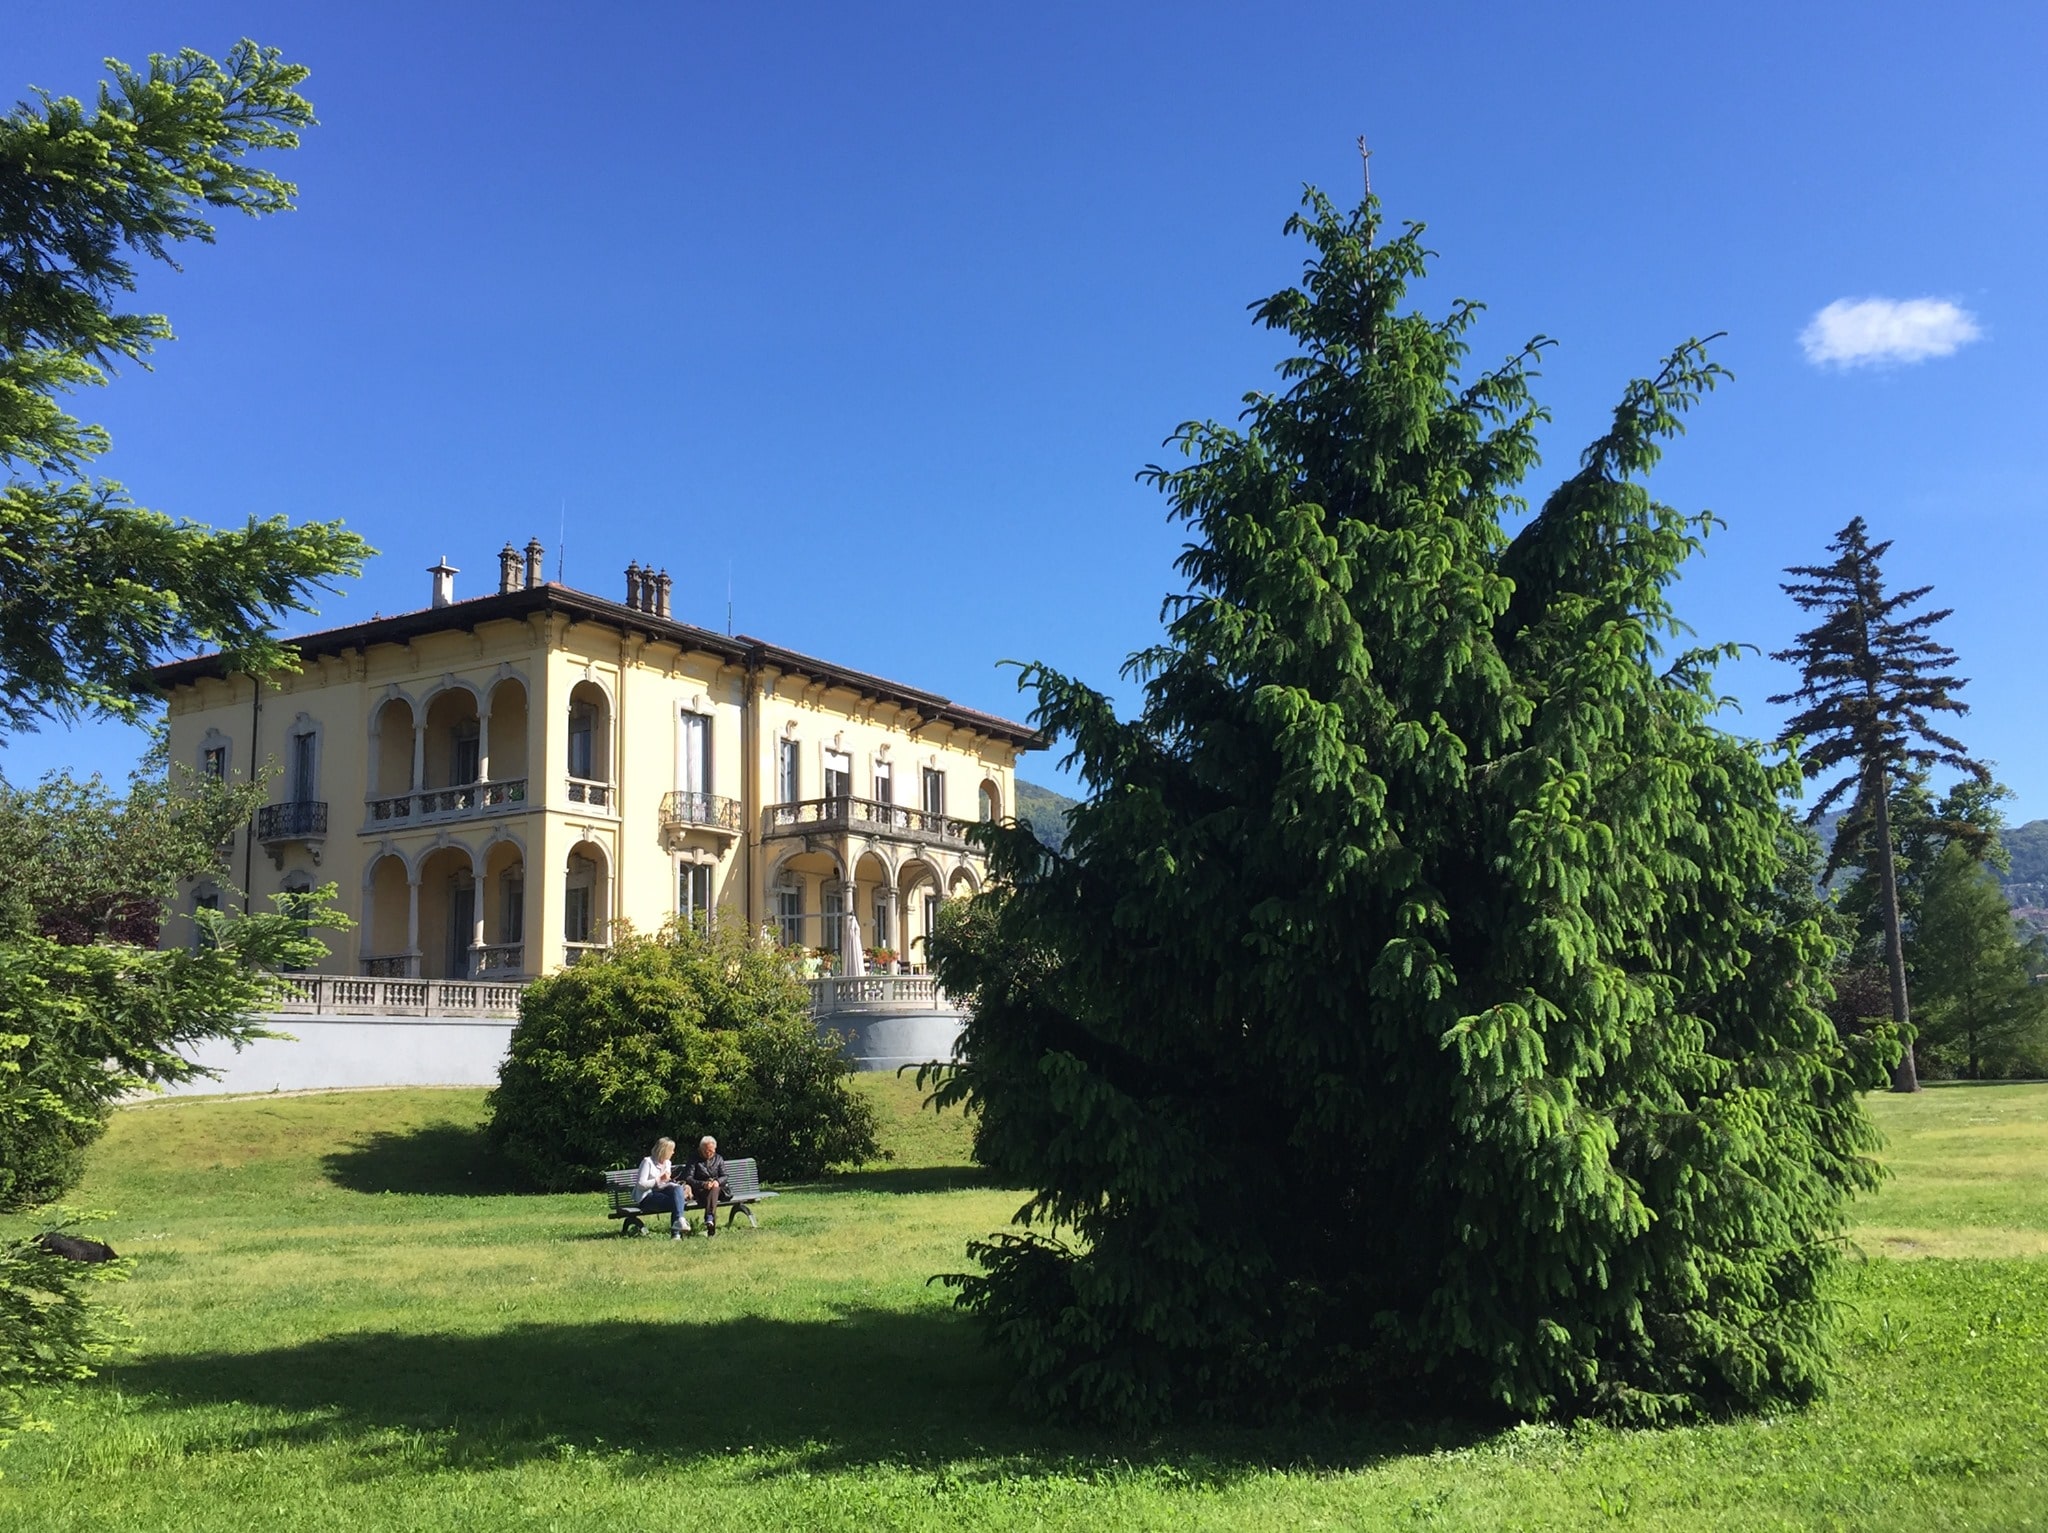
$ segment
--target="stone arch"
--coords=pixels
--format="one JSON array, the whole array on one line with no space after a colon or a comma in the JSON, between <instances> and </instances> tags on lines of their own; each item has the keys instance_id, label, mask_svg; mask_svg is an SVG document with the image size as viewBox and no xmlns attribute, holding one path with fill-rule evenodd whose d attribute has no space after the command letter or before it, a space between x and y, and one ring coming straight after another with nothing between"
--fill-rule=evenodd
<instances>
[{"instance_id":1,"label":"stone arch","mask_svg":"<svg viewBox=\"0 0 2048 1533\"><path fill-rule=\"evenodd\" d=\"M486 687L481 715L487 746L486 780L501 782L526 778L529 774L529 740L532 700L531 690L524 676L506 664Z\"/></svg>"},{"instance_id":2,"label":"stone arch","mask_svg":"<svg viewBox=\"0 0 2048 1533\"><path fill-rule=\"evenodd\" d=\"M411 907L414 870L405 856L387 844L367 861L364 872L363 922L358 937L359 954L365 972L411 973Z\"/></svg>"},{"instance_id":3,"label":"stone arch","mask_svg":"<svg viewBox=\"0 0 2048 1533\"><path fill-rule=\"evenodd\" d=\"M569 759L561 765L568 776L579 781L609 783L613 780L613 722L617 707L610 688L594 675L586 675L575 682L568 693L567 704L569 720Z\"/></svg>"},{"instance_id":4,"label":"stone arch","mask_svg":"<svg viewBox=\"0 0 2048 1533\"><path fill-rule=\"evenodd\" d=\"M435 701L451 691L463 691L468 693L479 714L487 708L487 686L470 679L457 676L452 673L445 673L427 688L420 697L417 711L422 717L431 709Z\"/></svg>"},{"instance_id":5,"label":"stone arch","mask_svg":"<svg viewBox=\"0 0 2048 1533\"><path fill-rule=\"evenodd\" d=\"M419 976L434 979L459 979L471 976L480 910L479 887L481 870L475 850L463 843L443 836L419 854L415 877L418 887Z\"/></svg>"},{"instance_id":6,"label":"stone arch","mask_svg":"<svg viewBox=\"0 0 2048 1533\"><path fill-rule=\"evenodd\" d=\"M610 909L611 859L602 842L585 837L569 847L560 876L563 880L563 938L571 963L587 951L608 945L612 913Z\"/></svg>"},{"instance_id":7,"label":"stone arch","mask_svg":"<svg viewBox=\"0 0 2048 1533\"><path fill-rule=\"evenodd\" d=\"M414 782L416 725L421 716L412 698L399 688L392 685L371 707L368 723L369 796L392 798L409 792L418 785Z\"/></svg>"}]
</instances>

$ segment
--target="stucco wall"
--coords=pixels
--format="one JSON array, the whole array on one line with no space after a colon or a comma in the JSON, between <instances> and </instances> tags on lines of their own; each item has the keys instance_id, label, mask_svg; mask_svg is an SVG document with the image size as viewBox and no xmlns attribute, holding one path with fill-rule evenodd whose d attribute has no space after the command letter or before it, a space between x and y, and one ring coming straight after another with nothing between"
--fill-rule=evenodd
<instances>
[{"instance_id":1,"label":"stucco wall","mask_svg":"<svg viewBox=\"0 0 2048 1533\"><path fill-rule=\"evenodd\" d=\"M209 1044L196 1051L197 1062L222 1071L219 1080L200 1079L172 1089L174 1095L245 1093L351 1087L418 1085L496 1085L514 1023L508 1019L461 1020L412 1018L377 1019L295 1015L270 1019L266 1024L293 1037L256 1042L238 1053L226 1044Z\"/></svg>"}]
</instances>

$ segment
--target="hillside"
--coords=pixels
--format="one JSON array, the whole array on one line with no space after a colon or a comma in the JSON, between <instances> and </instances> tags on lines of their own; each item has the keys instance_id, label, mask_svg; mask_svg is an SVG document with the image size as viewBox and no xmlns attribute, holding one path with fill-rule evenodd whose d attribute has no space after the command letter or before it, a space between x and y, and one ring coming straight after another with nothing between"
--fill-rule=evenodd
<instances>
[{"instance_id":1,"label":"hillside","mask_svg":"<svg viewBox=\"0 0 2048 1533\"><path fill-rule=\"evenodd\" d=\"M1063 847L1066 834L1067 814L1076 804L1076 800L1053 790L1018 778L1016 782L1016 818L1029 822L1039 839L1057 851Z\"/></svg>"},{"instance_id":2,"label":"hillside","mask_svg":"<svg viewBox=\"0 0 2048 1533\"><path fill-rule=\"evenodd\" d=\"M2010 870L2000 876L2004 891L2015 912L2036 929L2048 932L2048 819L2038 819L2006 830L2001 837L2012 861Z\"/></svg>"}]
</instances>

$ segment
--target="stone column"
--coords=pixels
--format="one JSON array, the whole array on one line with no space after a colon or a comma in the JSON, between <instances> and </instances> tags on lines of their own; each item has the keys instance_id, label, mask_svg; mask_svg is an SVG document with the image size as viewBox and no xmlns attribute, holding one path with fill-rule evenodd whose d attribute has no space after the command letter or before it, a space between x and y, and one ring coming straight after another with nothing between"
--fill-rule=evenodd
<instances>
[{"instance_id":1,"label":"stone column","mask_svg":"<svg viewBox=\"0 0 2048 1533\"><path fill-rule=\"evenodd\" d=\"M471 954L469 977L473 980L480 977L481 950L486 943L485 898L485 883L482 875L474 875L474 888Z\"/></svg>"},{"instance_id":2,"label":"stone column","mask_svg":"<svg viewBox=\"0 0 2048 1533\"><path fill-rule=\"evenodd\" d=\"M478 711L479 743L478 764L478 781L483 784L492 780L490 765L490 695L487 691Z\"/></svg>"},{"instance_id":3,"label":"stone column","mask_svg":"<svg viewBox=\"0 0 2048 1533\"><path fill-rule=\"evenodd\" d=\"M419 913L420 883L418 871L408 871L408 927L406 969L408 978L419 978Z\"/></svg>"},{"instance_id":4,"label":"stone column","mask_svg":"<svg viewBox=\"0 0 2048 1533\"><path fill-rule=\"evenodd\" d=\"M415 723L411 791L418 792L424 788L424 761L427 727L424 716Z\"/></svg>"}]
</instances>

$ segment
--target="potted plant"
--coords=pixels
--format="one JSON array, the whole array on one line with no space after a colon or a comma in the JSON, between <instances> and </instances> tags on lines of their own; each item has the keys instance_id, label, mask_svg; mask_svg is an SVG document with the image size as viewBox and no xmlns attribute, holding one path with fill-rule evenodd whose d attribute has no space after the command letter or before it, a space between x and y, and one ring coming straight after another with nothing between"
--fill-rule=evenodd
<instances>
[{"instance_id":1,"label":"potted plant","mask_svg":"<svg viewBox=\"0 0 2048 1533\"><path fill-rule=\"evenodd\" d=\"M871 972L894 973L898 956L893 949L885 946L879 946L866 949L867 962Z\"/></svg>"}]
</instances>

